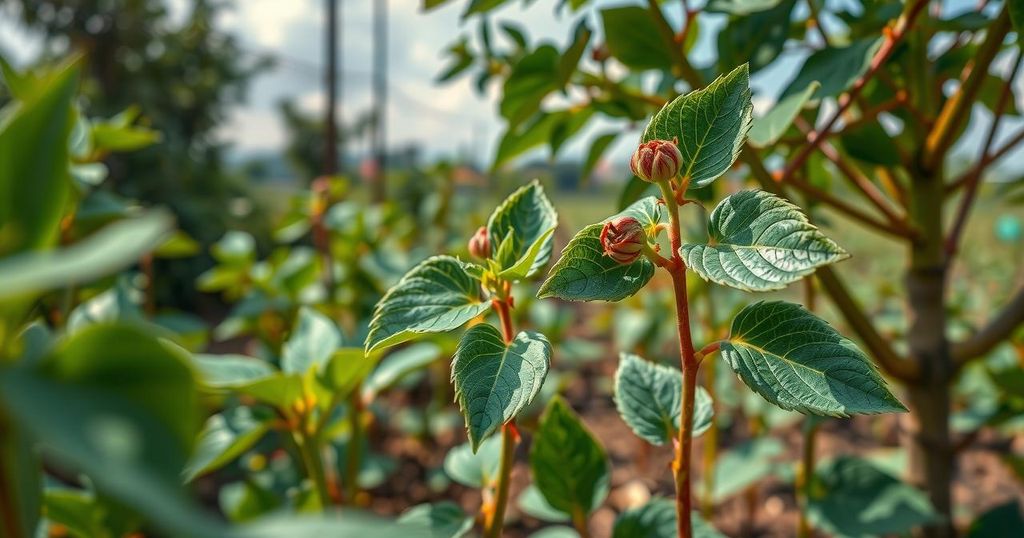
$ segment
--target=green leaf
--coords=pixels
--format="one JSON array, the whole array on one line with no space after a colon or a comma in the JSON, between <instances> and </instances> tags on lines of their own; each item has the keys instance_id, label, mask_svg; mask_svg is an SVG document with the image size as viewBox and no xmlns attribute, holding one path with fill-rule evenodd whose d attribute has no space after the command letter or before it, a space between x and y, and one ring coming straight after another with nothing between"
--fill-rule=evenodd
<instances>
[{"instance_id":1,"label":"green leaf","mask_svg":"<svg viewBox=\"0 0 1024 538\"><path fill-rule=\"evenodd\" d=\"M571 520L571 516L552 507L551 506L540 491L534 484L530 484L523 491L517 499L517 503L522 511L528 515L543 521L556 523L567 522Z\"/></svg>"},{"instance_id":2,"label":"green leaf","mask_svg":"<svg viewBox=\"0 0 1024 538\"><path fill-rule=\"evenodd\" d=\"M779 289L811 273L818 267L836 262L849 257L845 251L811 225L798 207L785 200L765 191L740 191L724 199L712 212L708 226L709 244L684 244L679 251L687 266L705 279L745 291L763 291Z\"/></svg>"},{"instance_id":3,"label":"green leaf","mask_svg":"<svg viewBox=\"0 0 1024 538\"><path fill-rule=\"evenodd\" d=\"M680 174L690 178L692 188L704 187L725 173L733 165L743 146L752 122L752 109L748 68L745 63L728 74L718 78L707 87L676 98L654 115L641 137L643 142L656 139L667 140L677 139L685 166Z\"/></svg>"},{"instance_id":4,"label":"green leaf","mask_svg":"<svg viewBox=\"0 0 1024 538\"><path fill-rule=\"evenodd\" d=\"M717 504L748 489L752 485L772 474L775 469L774 460L783 454L784 448L778 440L770 437L762 437L748 440L738 445L719 457L714 470L714 491L712 496Z\"/></svg>"},{"instance_id":5,"label":"green leaf","mask_svg":"<svg viewBox=\"0 0 1024 538\"><path fill-rule=\"evenodd\" d=\"M575 71L592 35L592 32L587 23L587 18L582 18L573 31L572 41L561 57L558 68L558 86L563 87L568 83L572 75Z\"/></svg>"},{"instance_id":6,"label":"green leaf","mask_svg":"<svg viewBox=\"0 0 1024 538\"><path fill-rule=\"evenodd\" d=\"M117 271L138 261L141 256L157 246L172 230L173 220L169 213L161 211L150 211L141 217L114 223L80 242L68 247L50 251L28 252L0 260L0 301L31 296L62 286L84 283Z\"/></svg>"},{"instance_id":7,"label":"green leaf","mask_svg":"<svg viewBox=\"0 0 1024 538\"><path fill-rule=\"evenodd\" d=\"M611 469L605 451L593 436L583 425L562 398L556 397L550 402L541 419L530 454L530 464L535 484L554 509L570 514L589 514L601 504L608 493Z\"/></svg>"},{"instance_id":8,"label":"green leaf","mask_svg":"<svg viewBox=\"0 0 1024 538\"><path fill-rule=\"evenodd\" d=\"M840 48L831 47L819 50L809 57L781 95L780 100L794 94L803 92L811 82L818 81L821 85L811 98L817 100L827 97L834 97L847 90L869 67L872 60L884 38L872 36L855 41L848 46Z\"/></svg>"},{"instance_id":9,"label":"green leaf","mask_svg":"<svg viewBox=\"0 0 1024 538\"><path fill-rule=\"evenodd\" d=\"M709 0L705 10L712 13L725 13L735 15L746 15L770 9L780 4L783 0Z\"/></svg>"},{"instance_id":10,"label":"green leaf","mask_svg":"<svg viewBox=\"0 0 1024 538\"><path fill-rule=\"evenodd\" d=\"M476 452L468 442L453 448L446 455L443 466L445 472L452 480L467 487L476 488L488 487L496 477L500 466L501 440L497 437L492 437L483 441Z\"/></svg>"},{"instance_id":11,"label":"green leaf","mask_svg":"<svg viewBox=\"0 0 1024 538\"><path fill-rule=\"evenodd\" d=\"M535 259L529 265L524 277L535 275L550 259L553 242L550 235L557 223L557 213L545 194L544 189L536 179L527 185L516 190L493 212L488 221L487 228L494 250L510 233L512 238L511 257L518 262L514 265L502 269L514 269L513 274L522 273L521 269L515 268L515 265L527 265L523 258L530 256L532 250L536 249Z\"/></svg>"},{"instance_id":12,"label":"green leaf","mask_svg":"<svg viewBox=\"0 0 1024 538\"><path fill-rule=\"evenodd\" d=\"M183 475L186 481L192 481L197 477L216 470L233 461L255 445L270 429L270 422L253 417L251 410L245 407L239 407L228 411L212 415L207 421L199 435L197 447L185 467Z\"/></svg>"},{"instance_id":13,"label":"green leaf","mask_svg":"<svg viewBox=\"0 0 1024 538\"><path fill-rule=\"evenodd\" d=\"M236 388L251 382L273 376L277 371L271 364L263 360L241 355L220 355L194 354L193 363L198 371L200 384L208 388L215 389Z\"/></svg>"},{"instance_id":14,"label":"green leaf","mask_svg":"<svg viewBox=\"0 0 1024 538\"><path fill-rule=\"evenodd\" d=\"M776 143L789 128L803 107L820 86L819 82L813 81L802 91L793 93L779 100L769 112L760 118L755 118L749 134L749 139L752 145L763 148Z\"/></svg>"},{"instance_id":15,"label":"green leaf","mask_svg":"<svg viewBox=\"0 0 1024 538\"><path fill-rule=\"evenodd\" d=\"M644 505L624 511L616 518L612 532L612 538L677 538L677 523L675 503L669 499L659 498L654 498ZM694 538L726 538L701 518L698 512L694 511L690 514Z\"/></svg>"},{"instance_id":16,"label":"green leaf","mask_svg":"<svg viewBox=\"0 0 1024 538\"><path fill-rule=\"evenodd\" d=\"M434 534L426 522L417 520L401 523L385 519L363 511L347 509L325 514L305 515L277 514L257 519L232 529L219 536L223 538L314 538L363 536L377 538L433 538Z\"/></svg>"},{"instance_id":17,"label":"green leaf","mask_svg":"<svg viewBox=\"0 0 1024 538\"><path fill-rule=\"evenodd\" d=\"M474 517L467 515L460 506L450 501L442 501L434 504L422 504L411 507L398 518L397 522L401 524L412 524L418 527L430 529L429 538L460 538L467 535L473 526Z\"/></svg>"},{"instance_id":18,"label":"green leaf","mask_svg":"<svg viewBox=\"0 0 1024 538\"><path fill-rule=\"evenodd\" d=\"M371 397L395 385L406 376L413 372L424 368L431 363L440 358L442 351L438 345L430 342L423 342L414 344L391 353L381 361L379 366L370 374L364 385L364 393Z\"/></svg>"},{"instance_id":19,"label":"green leaf","mask_svg":"<svg viewBox=\"0 0 1024 538\"><path fill-rule=\"evenodd\" d=\"M1015 538L1020 529L1024 529L1024 518L1019 503L1015 498L1010 501L995 507L980 515L972 522L968 531L967 538Z\"/></svg>"},{"instance_id":20,"label":"green leaf","mask_svg":"<svg viewBox=\"0 0 1024 538\"><path fill-rule=\"evenodd\" d=\"M902 162L900 154L890 135L885 130L878 121L874 121L863 124L852 129L845 129L839 139L841 147L852 157L871 164L890 167L898 165Z\"/></svg>"},{"instance_id":21,"label":"green leaf","mask_svg":"<svg viewBox=\"0 0 1024 538\"><path fill-rule=\"evenodd\" d=\"M423 261L403 277L394 287L389 290L377 305L365 344L367 353L408 340L419 334L451 331L491 308L489 303L480 299L480 283L466 272L462 262L449 256L435 256Z\"/></svg>"},{"instance_id":22,"label":"green leaf","mask_svg":"<svg viewBox=\"0 0 1024 538\"><path fill-rule=\"evenodd\" d=\"M925 493L880 470L866 460L848 456L842 456L817 470L818 483L824 489L824 493L811 498L808 508L808 515L817 527L831 535L851 537L906 534L916 527L942 520L929 501Z\"/></svg>"},{"instance_id":23,"label":"green leaf","mask_svg":"<svg viewBox=\"0 0 1024 538\"><path fill-rule=\"evenodd\" d=\"M453 358L451 378L455 389L455 396L465 417L469 439L474 450L478 449L482 441L501 426L511 420L535 398L541 387L548 370L551 354L551 345L543 335L535 332L520 332L507 346L499 329L487 324L478 324L467 330L460 341Z\"/></svg>"},{"instance_id":24,"label":"green leaf","mask_svg":"<svg viewBox=\"0 0 1024 538\"><path fill-rule=\"evenodd\" d=\"M513 281L517 281L531 276L531 271L535 272L534 268L541 256L546 256L549 260L551 248L553 242L551 238L555 229L556 228L552 227L534 241L519 260L516 261L509 267L500 271L497 276L502 279ZM544 266L542 265L537 268L537 271Z\"/></svg>"},{"instance_id":25,"label":"green leaf","mask_svg":"<svg viewBox=\"0 0 1024 538\"><path fill-rule=\"evenodd\" d=\"M93 326L76 333L32 369L9 369L0 374L0 396L6 413L39 441L47 455L68 468L87 475L98 490L145 515L153 525L177 536L224 537L227 530L188 501L180 483L180 474L198 429L198 399L186 358L137 329L118 326Z\"/></svg>"},{"instance_id":26,"label":"green leaf","mask_svg":"<svg viewBox=\"0 0 1024 538\"><path fill-rule=\"evenodd\" d=\"M336 350L327 361L323 374L320 378L324 385L339 397L343 397L347 395L366 379L376 364L378 355L367 356L363 349L346 347Z\"/></svg>"},{"instance_id":27,"label":"green leaf","mask_svg":"<svg viewBox=\"0 0 1024 538\"><path fill-rule=\"evenodd\" d=\"M541 102L550 93L558 88L560 53L554 46L545 43L526 55L514 66L503 87L503 94L499 108L500 114L509 121L510 127L516 126L532 116L540 109Z\"/></svg>"},{"instance_id":28,"label":"green leaf","mask_svg":"<svg viewBox=\"0 0 1024 538\"><path fill-rule=\"evenodd\" d=\"M718 50L718 64L722 71L745 62L749 62L751 74L770 65L782 52L789 34L791 14L796 4L796 0L785 0L772 8L745 15L731 17L726 26L719 32L717 40Z\"/></svg>"},{"instance_id":29,"label":"green leaf","mask_svg":"<svg viewBox=\"0 0 1024 538\"><path fill-rule=\"evenodd\" d=\"M610 145L617 139L618 132L610 132L599 135L595 138L591 144L582 168L580 174L581 181L585 183L589 181L590 177L602 156Z\"/></svg>"},{"instance_id":30,"label":"green leaf","mask_svg":"<svg viewBox=\"0 0 1024 538\"><path fill-rule=\"evenodd\" d=\"M68 143L73 124L72 102L78 82L79 70L76 62L61 67L46 76L45 80L31 81L32 91L21 100L7 105L0 113L0 257L27 250L34 250L50 246L56 242L60 224L71 189ZM0 282L9 283L0 277Z\"/></svg>"},{"instance_id":31,"label":"green leaf","mask_svg":"<svg viewBox=\"0 0 1024 538\"><path fill-rule=\"evenodd\" d=\"M855 414L874 414L906 411L905 407L889 392L884 381L868 358L849 340L840 335L827 323L798 305L784 302L759 302L746 307L734 318L729 339L721 344L722 356L746 385L770 402L782 408L806 414L843 417Z\"/></svg>"},{"instance_id":32,"label":"green leaf","mask_svg":"<svg viewBox=\"0 0 1024 538\"><path fill-rule=\"evenodd\" d=\"M630 264L619 264L604 254L600 241L600 234L604 224L598 223L586 227L575 236L564 249L560 258L551 269L538 294L539 298L554 297L574 301L618 301L636 293L653 277L655 266L646 257L642 257ZM655 197L647 197L636 202L622 212L605 220L611 220L620 216L632 216L649 228L663 221L665 212Z\"/></svg>"},{"instance_id":33,"label":"green leaf","mask_svg":"<svg viewBox=\"0 0 1024 538\"><path fill-rule=\"evenodd\" d=\"M342 334L336 325L331 319L319 312L309 307L304 306L299 310L294 329L282 346L281 368L286 373L304 373L314 368L319 371L342 344Z\"/></svg>"},{"instance_id":34,"label":"green leaf","mask_svg":"<svg viewBox=\"0 0 1024 538\"><path fill-rule=\"evenodd\" d=\"M677 369L653 363L633 354L622 353L615 377L615 399L618 410L623 419L638 436L655 445L661 445L674 439L679 431L681 411L682 373ZM698 436L710 427L713 410L711 399L706 390L698 385L695 400L693 436Z\"/></svg>"},{"instance_id":35,"label":"green leaf","mask_svg":"<svg viewBox=\"0 0 1024 538\"><path fill-rule=\"evenodd\" d=\"M1018 46L1024 48L1024 25L1024 3L1020 0L1008 0L1007 5L1010 17L1014 30L1017 34L1017 40Z\"/></svg>"},{"instance_id":36,"label":"green leaf","mask_svg":"<svg viewBox=\"0 0 1024 538\"><path fill-rule=\"evenodd\" d=\"M639 70L648 69L657 69L668 70L672 65L672 58L650 12L645 8L638 6L623 6L600 10L606 45L611 55L628 67Z\"/></svg>"},{"instance_id":37,"label":"green leaf","mask_svg":"<svg viewBox=\"0 0 1024 538\"><path fill-rule=\"evenodd\" d=\"M63 488L47 488L44 493L44 507L47 523L63 525L75 538L88 538L105 536L106 531L103 522L105 515L94 494L86 491Z\"/></svg>"},{"instance_id":38,"label":"green leaf","mask_svg":"<svg viewBox=\"0 0 1024 538\"><path fill-rule=\"evenodd\" d=\"M496 170L502 165L514 158L530 150L548 143L552 143L553 151L557 151L556 139L564 141L582 129L593 115L594 111L592 107L576 108L547 112L541 112L528 121L517 124L510 124L500 141L492 166L492 170Z\"/></svg>"}]
</instances>

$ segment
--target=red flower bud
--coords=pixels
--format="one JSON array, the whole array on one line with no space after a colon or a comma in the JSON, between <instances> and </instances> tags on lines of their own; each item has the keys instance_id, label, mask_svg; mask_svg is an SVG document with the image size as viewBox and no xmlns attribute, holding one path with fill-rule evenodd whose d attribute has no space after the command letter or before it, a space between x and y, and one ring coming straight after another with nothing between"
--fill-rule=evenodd
<instances>
[{"instance_id":1,"label":"red flower bud","mask_svg":"<svg viewBox=\"0 0 1024 538\"><path fill-rule=\"evenodd\" d=\"M489 258L491 254L491 249L488 230L484 227L480 227L471 238L468 243L468 249L470 254L478 258L485 259Z\"/></svg>"},{"instance_id":2,"label":"red flower bud","mask_svg":"<svg viewBox=\"0 0 1024 538\"><path fill-rule=\"evenodd\" d=\"M601 243L605 254L620 264L628 264L633 262L642 255L647 242L647 235L642 224L634 218L622 216L605 223L600 236Z\"/></svg>"},{"instance_id":3,"label":"red flower bud","mask_svg":"<svg viewBox=\"0 0 1024 538\"><path fill-rule=\"evenodd\" d=\"M640 145L631 158L630 167L634 175L648 182L658 182L673 179L679 174L682 162L682 155L674 142L663 140L653 140Z\"/></svg>"}]
</instances>

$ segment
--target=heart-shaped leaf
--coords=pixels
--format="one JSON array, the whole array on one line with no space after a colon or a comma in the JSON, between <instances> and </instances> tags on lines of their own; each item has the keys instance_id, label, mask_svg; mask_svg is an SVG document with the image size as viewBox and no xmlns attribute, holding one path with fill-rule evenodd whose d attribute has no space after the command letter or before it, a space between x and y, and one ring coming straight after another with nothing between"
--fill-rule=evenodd
<instances>
[{"instance_id":1,"label":"heart-shaped leaf","mask_svg":"<svg viewBox=\"0 0 1024 538\"><path fill-rule=\"evenodd\" d=\"M726 172L736 160L743 146L752 122L752 110L748 68L745 64L720 77L706 87L678 97L663 107L651 120L643 134L642 141L676 139L685 166L680 173L685 177L689 177L691 187L696 188L706 186Z\"/></svg>"},{"instance_id":2,"label":"heart-shaped leaf","mask_svg":"<svg viewBox=\"0 0 1024 538\"><path fill-rule=\"evenodd\" d=\"M609 491L610 466L604 450L590 432L586 429L572 410L561 398L555 397L549 404L541 419L530 454L530 462L534 482L552 508L570 514L589 514L602 503Z\"/></svg>"},{"instance_id":3,"label":"heart-shaped leaf","mask_svg":"<svg viewBox=\"0 0 1024 538\"><path fill-rule=\"evenodd\" d=\"M624 265L620 264L604 254L600 239L603 223L597 223L584 228L570 241L549 273L538 294L539 298L552 297L575 301L618 301L634 294L646 284L654 274L655 266L645 257L641 257L632 263ZM621 216L631 216L641 222L648 229L664 220L664 211L656 197L651 196L637 201L617 215L605 221Z\"/></svg>"},{"instance_id":4,"label":"heart-shaped leaf","mask_svg":"<svg viewBox=\"0 0 1024 538\"><path fill-rule=\"evenodd\" d=\"M487 310L491 306L480 299L480 282L468 274L461 261L448 256L435 256L427 259L415 267L387 292L376 307L365 344L367 353L408 340L419 334L453 330Z\"/></svg>"},{"instance_id":5,"label":"heart-shaped leaf","mask_svg":"<svg viewBox=\"0 0 1024 538\"><path fill-rule=\"evenodd\" d=\"M782 408L806 414L843 417L855 414L872 414L907 411L905 407L889 392L885 382L869 359L849 340L840 335L829 324L798 305L779 301L755 303L744 308L733 321L730 337L721 344L722 355L745 384L768 401Z\"/></svg>"},{"instance_id":6,"label":"heart-shaped leaf","mask_svg":"<svg viewBox=\"0 0 1024 538\"><path fill-rule=\"evenodd\" d=\"M810 224L799 208L785 200L765 191L742 191L725 198L713 211L708 226L710 244L686 244L681 247L680 253L687 266L704 278L720 284L747 291L764 291L778 289L811 273L818 267L837 262L849 256L845 251Z\"/></svg>"},{"instance_id":7,"label":"heart-shaped leaf","mask_svg":"<svg viewBox=\"0 0 1024 538\"><path fill-rule=\"evenodd\" d=\"M488 220L487 228L491 244L496 249L510 234L512 239L510 258L518 261L530 255L530 250L535 250L534 258L523 277L528 277L537 273L550 259L552 248L551 231L557 224L557 214L547 198L539 181L535 180L512 193L494 212ZM511 268L514 264L507 264L503 268Z\"/></svg>"},{"instance_id":8,"label":"heart-shaped leaf","mask_svg":"<svg viewBox=\"0 0 1024 538\"><path fill-rule=\"evenodd\" d=\"M675 437L680 427L682 380L682 373L677 369L653 363L633 354L623 353L615 377L615 399L618 410L623 419L638 436L655 445L662 445ZM693 436L699 435L710 427L713 410L711 399L706 390L698 386L696 391L693 421Z\"/></svg>"},{"instance_id":9,"label":"heart-shaped leaf","mask_svg":"<svg viewBox=\"0 0 1024 538\"><path fill-rule=\"evenodd\" d=\"M488 324L479 324L466 331L459 344L453 359L451 376L455 389L456 398L465 417L470 441L475 452L483 440L502 425L512 419L530 403L540 390L548 370L552 347L543 335L533 332L520 332L510 343L506 344L499 330Z\"/></svg>"}]
</instances>

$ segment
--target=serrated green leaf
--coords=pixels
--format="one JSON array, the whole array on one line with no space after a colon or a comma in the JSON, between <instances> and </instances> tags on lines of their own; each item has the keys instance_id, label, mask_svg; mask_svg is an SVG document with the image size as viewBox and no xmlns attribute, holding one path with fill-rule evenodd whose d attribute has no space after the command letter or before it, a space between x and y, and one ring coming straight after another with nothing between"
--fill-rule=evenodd
<instances>
[{"instance_id":1,"label":"serrated green leaf","mask_svg":"<svg viewBox=\"0 0 1024 538\"><path fill-rule=\"evenodd\" d=\"M752 123L752 109L748 68L745 63L728 74L718 78L705 88L678 97L666 105L653 117L642 135L642 142L656 139L667 140L677 139L685 167L679 172L682 176L689 177L691 188L698 188L708 185L727 171L738 157Z\"/></svg>"},{"instance_id":2,"label":"serrated green leaf","mask_svg":"<svg viewBox=\"0 0 1024 538\"><path fill-rule=\"evenodd\" d=\"M749 133L749 139L752 145L759 147L766 147L776 143L788 129L803 107L820 86L819 82L813 81L804 90L780 99L768 113L761 117L754 119L752 128Z\"/></svg>"},{"instance_id":3,"label":"serrated green leaf","mask_svg":"<svg viewBox=\"0 0 1024 538\"><path fill-rule=\"evenodd\" d=\"M675 503L669 499L655 498L642 506L624 511L616 518L612 532L612 538L677 538L677 523ZM702 519L698 512L694 511L691 515L691 521L694 538L724 538L726 537Z\"/></svg>"},{"instance_id":4,"label":"serrated green leaf","mask_svg":"<svg viewBox=\"0 0 1024 538\"><path fill-rule=\"evenodd\" d=\"M460 260L447 256L436 256L427 259L415 267L387 292L378 304L371 322L365 345L367 353L408 340L419 334L451 331L486 311L491 306L480 299L480 283L466 272Z\"/></svg>"},{"instance_id":5,"label":"serrated green leaf","mask_svg":"<svg viewBox=\"0 0 1024 538\"><path fill-rule=\"evenodd\" d=\"M472 528L474 521L474 517L467 515L460 506L450 501L443 501L433 504L422 504L414 506L405 511L396 521L400 524L409 524L421 528L429 529L428 538L460 538L467 535Z\"/></svg>"},{"instance_id":6,"label":"serrated green leaf","mask_svg":"<svg viewBox=\"0 0 1024 538\"><path fill-rule=\"evenodd\" d=\"M874 414L906 411L905 407L889 392L885 382L869 359L849 340L840 335L828 323L795 304L778 301L755 303L744 308L733 320L730 337L720 345L722 356L746 385L770 402L782 408L808 414L842 417L858 414Z\"/></svg>"},{"instance_id":7,"label":"serrated green leaf","mask_svg":"<svg viewBox=\"0 0 1024 538\"><path fill-rule=\"evenodd\" d=\"M443 466L445 472L452 480L468 487L481 488L489 486L496 476L500 465L501 441L499 437L492 437L483 441L478 450L474 451L469 442L452 448L446 455Z\"/></svg>"},{"instance_id":8,"label":"serrated green leaf","mask_svg":"<svg viewBox=\"0 0 1024 538\"><path fill-rule=\"evenodd\" d=\"M609 492L610 466L604 450L590 432L586 429L572 410L561 398L557 397L550 402L541 419L530 454L530 463L534 482L553 509L572 514L588 514L599 507Z\"/></svg>"},{"instance_id":9,"label":"serrated green leaf","mask_svg":"<svg viewBox=\"0 0 1024 538\"><path fill-rule=\"evenodd\" d=\"M682 373L677 369L653 363L633 354L622 353L615 377L615 400L620 416L638 436L655 445L661 445L671 441L677 435L680 425L682 381ZM698 386L695 399L693 436L698 436L710 427L713 410L711 399L706 390Z\"/></svg>"},{"instance_id":10,"label":"serrated green leaf","mask_svg":"<svg viewBox=\"0 0 1024 538\"><path fill-rule=\"evenodd\" d=\"M551 345L543 335L535 332L520 332L507 346L499 329L487 324L479 324L467 330L461 339L453 359L451 377L455 390L455 396L465 417L470 441L474 450L478 449L481 442L502 425L512 419L530 403L540 390L548 370L551 354Z\"/></svg>"},{"instance_id":11,"label":"serrated green leaf","mask_svg":"<svg viewBox=\"0 0 1024 538\"><path fill-rule=\"evenodd\" d=\"M183 474L185 481L191 481L201 475L217 470L240 456L262 438L270 429L270 422L252 417L251 409L239 407L232 410L213 415L208 419L199 435L196 448L185 467Z\"/></svg>"},{"instance_id":12,"label":"serrated green leaf","mask_svg":"<svg viewBox=\"0 0 1024 538\"><path fill-rule=\"evenodd\" d=\"M819 50L809 57L781 95L780 99L803 91L811 82L818 81L822 86L813 94L812 99L817 100L827 97L834 97L845 91L869 68L871 60L884 39L875 35L855 41L848 46L839 48L831 47Z\"/></svg>"},{"instance_id":13,"label":"serrated green leaf","mask_svg":"<svg viewBox=\"0 0 1024 538\"><path fill-rule=\"evenodd\" d=\"M646 284L654 274L655 266L644 256L630 264L621 265L604 254L600 239L603 222L585 227L570 241L549 273L538 294L539 298L554 297L574 301L618 301L634 294ZM647 197L636 202L622 212L605 221L621 216L633 216L648 229L664 220L664 210L655 197Z\"/></svg>"},{"instance_id":14,"label":"serrated green leaf","mask_svg":"<svg viewBox=\"0 0 1024 538\"><path fill-rule=\"evenodd\" d=\"M831 535L842 537L861 537L885 535L904 535L918 526L939 521L940 517L933 508L925 493L880 470L866 460L848 456L843 456L817 470L818 483L824 490L824 494L810 498L808 514L817 527Z\"/></svg>"},{"instance_id":15,"label":"serrated green leaf","mask_svg":"<svg viewBox=\"0 0 1024 538\"><path fill-rule=\"evenodd\" d=\"M306 305L299 309L294 328L282 347L281 368L284 373L304 373L314 368L318 371L322 369L334 353L342 344L342 335L336 324L330 318Z\"/></svg>"},{"instance_id":16,"label":"serrated green leaf","mask_svg":"<svg viewBox=\"0 0 1024 538\"><path fill-rule=\"evenodd\" d=\"M724 199L713 211L708 224L709 244L686 244L681 247L680 253L686 265L707 280L746 291L763 291L779 289L811 273L818 267L836 262L848 257L847 253L810 224L798 207L785 200L765 191L741 191Z\"/></svg>"},{"instance_id":17,"label":"serrated green leaf","mask_svg":"<svg viewBox=\"0 0 1024 538\"><path fill-rule=\"evenodd\" d=\"M550 232L557 224L557 214L553 206L546 196L540 182L534 179L527 185L516 190L493 212L488 221L487 228L492 246L498 246L510 233L512 237L511 259L519 261L530 254L531 247L547 233L548 237L537 245L537 254L524 277L535 275L550 259L553 242L550 238Z\"/></svg>"}]
</instances>

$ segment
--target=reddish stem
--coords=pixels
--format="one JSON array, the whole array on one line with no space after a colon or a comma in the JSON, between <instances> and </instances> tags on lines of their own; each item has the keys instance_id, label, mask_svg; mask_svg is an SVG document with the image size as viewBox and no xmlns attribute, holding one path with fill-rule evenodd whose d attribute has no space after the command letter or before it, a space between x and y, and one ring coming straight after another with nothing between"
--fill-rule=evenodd
<instances>
[{"instance_id":1,"label":"reddish stem","mask_svg":"<svg viewBox=\"0 0 1024 538\"><path fill-rule=\"evenodd\" d=\"M485 537L490 538L496 538L502 535L504 517L509 498L511 477L511 473L514 466L515 451L519 438L518 431L513 420L502 426L501 433L502 446L499 471L495 488L495 499L493 507L485 521ZM511 314L512 298L510 294L511 285L505 282L498 296L492 301L492 305L501 323L503 337L506 344L511 343L515 336Z\"/></svg>"}]
</instances>

